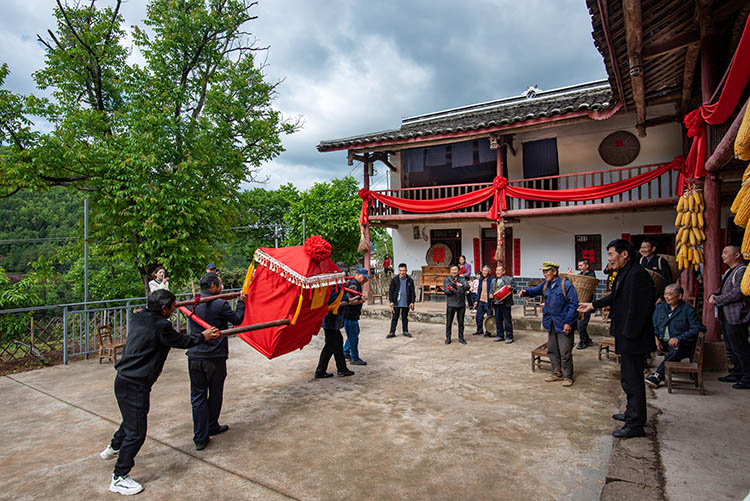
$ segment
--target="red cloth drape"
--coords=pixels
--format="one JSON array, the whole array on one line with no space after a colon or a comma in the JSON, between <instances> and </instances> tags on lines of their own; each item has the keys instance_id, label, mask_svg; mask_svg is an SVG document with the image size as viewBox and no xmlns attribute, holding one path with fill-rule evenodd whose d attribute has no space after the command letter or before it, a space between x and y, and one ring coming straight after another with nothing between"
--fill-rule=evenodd
<instances>
[{"instance_id":1,"label":"red cloth drape","mask_svg":"<svg viewBox=\"0 0 750 501\"><path fill-rule=\"evenodd\" d=\"M687 114L684 118L684 123L687 129L687 135L694 138L687 158L686 177L691 178L703 178L706 173L705 168L707 144L705 123L716 125L726 122L737 104L750 78L750 16L746 22L743 34L736 50L725 85L717 102L713 104L704 104ZM678 187L678 194L682 193L682 187Z\"/></svg>"},{"instance_id":2,"label":"red cloth drape","mask_svg":"<svg viewBox=\"0 0 750 501\"><path fill-rule=\"evenodd\" d=\"M456 210L478 204L494 197L492 206L486 214L487 219L498 220L501 210L507 210L506 196L527 200L548 201L585 201L606 198L628 191L653 180L672 169L680 171L680 177L684 170L685 160L683 156L678 156L671 162L628 179L607 184L580 188L549 190L522 188L509 185L506 178L499 176L495 178L491 186L462 195L451 197L426 200L411 200L384 195L379 193L361 189L359 195L363 201L360 222L365 225L368 221L368 206L374 199L388 206L414 213L430 213Z\"/></svg>"}]
</instances>

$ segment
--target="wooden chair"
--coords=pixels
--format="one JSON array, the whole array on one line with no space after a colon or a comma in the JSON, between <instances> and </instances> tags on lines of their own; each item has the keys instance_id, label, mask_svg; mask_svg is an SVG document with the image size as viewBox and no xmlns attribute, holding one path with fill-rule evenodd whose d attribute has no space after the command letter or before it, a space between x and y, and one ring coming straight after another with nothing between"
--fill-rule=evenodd
<instances>
[{"instance_id":1,"label":"wooden chair","mask_svg":"<svg viewBox=\"0 0 750 501\"><path fill-rule=\"evenodd\" d=\"M108 325L102 325L97 328L96 334L99 347L99 363L101 364L103 359L109 359L114 365L117 361L117 353L122 351L126 344L125 342L115 343L112 334L112 327Z\"/></svg>"},{"instance_id":2,"label":"wooden chair","mask_svg":"<svg viewBox=\"0 0 750 501\"><path fill-rule=\"evenodd\" d=\"M601 360L602 358L602 354L603 352L608 360L612 355L616 360L619 364L620 357L614 351L615 343L615 339L612 337L607 337L599 341L598 346L598 359Z\"/></svg>"},{"instance_id":3,"label":"wooden chair","mask_svg":"<svg viewBox=\"0 0 750 501\"><path fill-rule=\"evenodd\" d=\"M671 393L673 388L694 390L698 390L701 395L705 395L705 390L703 384L702 367L704 348L704 341L705 333L699 333L694 352L690 362L665 362L665 377L667 384L668 392ZM688 374L691 380L673 380L673 374Z\"/></svg>"},{"instance_id":4,"label":"wooden chair","mask_svg":"<svg viewBox=\"0 0 750 501\"><path fill-rule=\"evenodd\" d=\"M695 297L684 296L683 299L686 303L690 304L693 308L696 308L696 302L697 298Z\"/></svg>"},{"instance_id":5,"label":"wooden chair","mask_svg":"<svg viewBox=\"0 0 750 501\"><path fill-rule=\"evenodd\" d=\"M551 369L551 362L548 357L547 350L548 346L546 342L535 349L531 351L531 366L532 372L536 372L536 368L542 368L542 364L546 364L549 365L549 369Z\"/></svg>"},{"instance_id":6,"label":"wooden chair","mask_svg":"<svg viewBox=\"0 0 750 501\"><path fill-rule=\"evenodd\" d=\"M541 298L539 296L532 298L524 297L523 310L523 316L538 316L538 311L542 306Z\"/></svg>"}]
</instances>

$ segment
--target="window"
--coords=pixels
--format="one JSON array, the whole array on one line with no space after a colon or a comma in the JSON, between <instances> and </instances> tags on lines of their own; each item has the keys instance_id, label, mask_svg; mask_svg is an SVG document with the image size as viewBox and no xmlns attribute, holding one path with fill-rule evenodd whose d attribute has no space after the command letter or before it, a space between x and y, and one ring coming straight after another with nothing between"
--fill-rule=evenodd
<instances>
[{"instance_id":1,"label":"window","mask_svg":"<svg viewBox=\"0 0 750 501\"><path fill-rule=\"evenodd\" d=\"M556 138L550 138L541 140L527 142L523 143L523 163L524 179L530 179L551 176L556 176L559 174L558 157ZM541 179L530 184L531 188L538 189L553 190L558 189L558 179ZM527 201L527 208L536 208L549 207L559 204L555 202L547 202Z\"/></svg>"}]
</instances>

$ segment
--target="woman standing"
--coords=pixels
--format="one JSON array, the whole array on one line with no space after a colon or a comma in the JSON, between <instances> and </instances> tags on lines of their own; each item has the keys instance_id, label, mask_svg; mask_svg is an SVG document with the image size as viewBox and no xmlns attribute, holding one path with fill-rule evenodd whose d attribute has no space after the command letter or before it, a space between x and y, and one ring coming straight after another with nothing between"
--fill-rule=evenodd
<instances>
[{"instance_id":1,"label":"woman standing","mask_svg":"<svg viewBox=\"0 0 750 501\"><path fill-rule=\"evenodd\" d=\"M472 281L472 272L471 274L472 269L471 265L467 263L464 254L459 257L458 263L459 271L459 275L464 277L468 281Z\"/></svg>"},{"instance_id":2,"label":"woman standing","mask_svg":"<svg viewBox=\"0 0 750 501\"><path fill-rule=\"evenodd\" d=\"M168 282L169 280L166 275L166 271L164 267L158 267L152 274L154 279L149 282L149 290L151 294L157 290L164 289L169 290Z\"/></svg>"}]
</instances>

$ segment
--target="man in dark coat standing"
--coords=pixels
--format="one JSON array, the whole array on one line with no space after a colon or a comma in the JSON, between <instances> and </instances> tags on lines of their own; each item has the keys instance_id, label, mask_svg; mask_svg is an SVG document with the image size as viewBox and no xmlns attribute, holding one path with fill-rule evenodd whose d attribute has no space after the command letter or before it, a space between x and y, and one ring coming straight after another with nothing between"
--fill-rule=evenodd
<instances>
[{"instance_id":1,"label":"man in dark coat standing","mask_svg":"<svg viewBox=\"0 0 750 501\"><path fill-rule=\"evenodd\" d=\"M614 437L627 438L645 435L644 427L647 415L645 389L643 370L646 356L656 350L652 319L656 297L653 280L645 269L635 261L636 253L632 244L627 240L615 239L607 245L608 260L613 270L617 271L612 293L591 303L582 303L577 310L584 313L607 306L611 308L611 329L615 338L615 352L620 355L621 369L621 385L627 396L627 405L625 413L613 415L613 419L625 422L623 428L614 432Z\"/></svg>"},{"instance_id":2,"label":"man in dark coat standing","mask_svg":"<svg viewBox=\"0 0 750 501\"><path fill-rule=\"evenodd\" d=\"M224 433L229 429L228 425L219 425L219 419L223 402L223 389L227 373L226 364L228 356L228 339L224 337L213 341L207 342L187 350L189 375L191 386L191 402L194 427L194 443L197 450L203 450L209 442L209 437ZM220 330L226 330L229 324L238 325L243 322L246 297L241 294L238 299L236 311L234 311L226 300L219 298L199 303L195 308L195 314L209 324ZM200 279L201 297L205 299L220 294L223 288L222 278L216 273L207 273ZM189 323L191 332L195 334L201 332L202 327L192 319Z\"/></svg>"}]
</instances>

